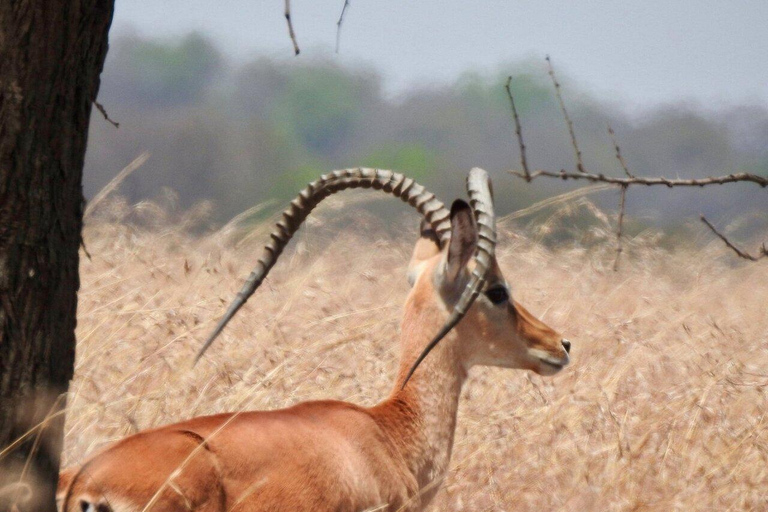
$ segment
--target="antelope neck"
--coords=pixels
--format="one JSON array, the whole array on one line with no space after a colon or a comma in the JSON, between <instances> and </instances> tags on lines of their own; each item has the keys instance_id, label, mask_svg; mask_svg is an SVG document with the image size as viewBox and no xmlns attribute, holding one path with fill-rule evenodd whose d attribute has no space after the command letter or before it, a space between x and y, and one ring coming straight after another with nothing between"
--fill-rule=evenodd
<instances>
[{"instance_id":1,"label":"antelope neck","mask_svg":"<svg viewBox=\"0 0 768 512\"><path fill-rule=\"evenodd\" d=\"M423 310L413 313L407 313L402 324L401 350L402 354L394 388L388 399L378 406L384 416L395 419L382 427L397 447L404 461L421 489L441 478L448 468L452 450L456 425L459 397L467 373L462 362L459 337L455 330L448 334L421 364L403 389L402 384L411 366L423 349L432 339L434 321L436 313L440 319L446 315L433 311Z\"/></svg>"}]
</instances>

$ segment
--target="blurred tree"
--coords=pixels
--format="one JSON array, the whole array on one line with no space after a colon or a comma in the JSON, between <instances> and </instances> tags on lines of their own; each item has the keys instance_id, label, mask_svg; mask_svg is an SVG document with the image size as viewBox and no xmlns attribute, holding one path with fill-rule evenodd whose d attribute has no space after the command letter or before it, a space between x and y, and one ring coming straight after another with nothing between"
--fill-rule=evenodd
<instances>
[{"instance_id":1,"label":"blurred tree","mask_svg":"<svg viewBox=\"0 0 768 512\"><path fill-rule=\"evenodd\" d=\"M297 69L288 77L270 112L270 118L278 129L294 133L298 140L309 149L326 156L337 155L345 142L349 140L353 132L366 116L366 108L379 94L379 84L363 77L357 77L336 67L326 66L310 66Z\"/></svg>"},{"instance_id":2,"label":"blurred tree","mask_svg":"<svg viewBox=\"0 0 768 512\"><path fill-rule=\"evenodd\" d=\"M223 59L218 51L209 40L197 33L191 33L176 42L130 38L119 39L114 52L110 52L110 65L103 77L105 94L102 98L111 105L129 105L133 108L162 107L186 105L199 99L204 93L211 82L223 69Z\"/></svg>"},{"instance_id":3,"label":"blurred tree","mask_svg":"<svg viewBox=\"0 0 768 512\"><path fill-rule=\"evenodd\" d=\"M172 41L123 37L115 44L116 52L107 61L102 95L122 125L119 133L106 123L94 123L86 176L86 193L93 194L110 180L115 171L146 148L154 155L152 168L130 177L121 189L132 201L149 197L164 186L178 190L182 208L202 199L214 199L219 222L267 199L284 200L317 174L335 168L358 165L386 166L414 172L439 193L454 194L456 180L445 178L477 165L496 173L520 165L504 83L511 72L517 105L524 126L531 165L548 169L572 169L575 164L570 138L543 62L510 63L499 73L467 72L451 84L426 84L395 96L384 94L381 77L369 70L343 67L329 59L274 59L261 56L243 65L225 65L212 42L184 43L200 35ZM739 170L762 172L768 158L762 141L768 131L768 110L742 107L711 112L680 104L628 115L620 104L592 97L565 77L561 77L586 167L600 173L621 173L607 126L612 125L632 170L649 175L666 170L697 176ZM187 76L197 92L183 103L163 100L158 91L142 91L136 84L152 84L153 69L195 59L196 51L202 62L208 54L212 63ZM700 212L698 192L681 190L667 196L665 191L633 194L631 209L650 209L659 224ZM556 182L524 188L510 180L496 179L497 201L501 212L520 208L564 188ZM722 214L734 204L744 213L764 199L749 187L743 193L734 187L708 192L705 214ZM132 56L145 54L147 48L163 49L152 52L161 64L134 68L125 84L115 83ZM608 194L594 199L602 206L614 201ZM133 103L120 103L130 96Z\"/></svg>"},{"instance_id":4,"label":"blurred tree","mask_svg":"<svg viewBox=\"0 0 768 512\"><path fill-rule=\"evenodd\" d=\"M66 0L5 0L0 3L0 447L5 448L28 432L32 433L0 462L0 510L54 512L63 431L63 409L74 363L77 291L79 287L78 260L83 208L81 181L91 107L99 88L99 78L107 50L107 36L113 13L112 1L82 0L74 5Z\"/></svg>"}]
</instances>

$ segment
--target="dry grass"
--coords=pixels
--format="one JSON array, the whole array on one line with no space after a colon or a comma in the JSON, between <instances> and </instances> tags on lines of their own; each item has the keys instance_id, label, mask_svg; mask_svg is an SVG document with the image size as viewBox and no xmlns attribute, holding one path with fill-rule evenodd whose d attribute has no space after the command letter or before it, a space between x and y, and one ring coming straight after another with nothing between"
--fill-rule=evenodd
<instances>
[{"instance_id":1,"label":"dry grass","mask_svg":"<svg viewBox=\"0 0 768 512\"><path fill-rule=\"evenodd\" d=\"M631 240L621 272L611 272L614 236L597 210L588 249L573 244L553 251L543 248L538 239L567 225L569 213L592 205L581 199L551 215L549 222L526 231L507 222L500 227L499 260L519 300L573 341L573 365L552 379L518 371L475 369L464 391L451 470L431 510L553 510L576 511L765 510L768 499L768 314L768 268L764 262L743 265L715 240L703 248L681 247L671 253L658 250L650 233ZM198 215L168 218L167 208L146 204L137 208L112 201L108 214L90 220L85 239L93 260L83 259L79 313L77 366L67 416L65 463L74 464L106 443L145 428L212 412L283 407L304 400L330 397L371 405L388 393L396 365L399 316L408 289L404 274L415 230L387 239L378 221L360 213L357 229L334 230L327 219L353 216L336 211L343 203L331 203L299 234L296 249L284 255L265 285L230 325L198 367L191 369L193 355L257 258L262 236L243 237L235 226L206 237L193 237L184 229L199 222ZM142 228L125 218L142 217Z\"/></svg>"}]
</instances>

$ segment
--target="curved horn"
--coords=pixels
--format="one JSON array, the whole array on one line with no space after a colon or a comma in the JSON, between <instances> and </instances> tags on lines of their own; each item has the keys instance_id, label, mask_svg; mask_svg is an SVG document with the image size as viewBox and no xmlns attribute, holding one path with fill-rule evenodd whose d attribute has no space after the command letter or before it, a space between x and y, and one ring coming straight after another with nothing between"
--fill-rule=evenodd
<instances>
[{"instance_id":1,"label":"curved horn","mask_svg":"<svg viewBox=\"0 0 768 512\"><path fill-rule=\"evenodd\" d=\"M398 198L414 207L431 225L442 245L450 238L450 213L435 196L413 180L401 174L390 171L366 168L357 168L336 171L326 174L303 189L282 214L282 219L276 225L277 229L270 234L272 239L264 248L264 252L257 265L195 358L197 362L236 313L245 303L261 284L292 237L312 210L324 199L337 192L350 188L359 188L381 190Z\"/></svg>"},{"instance_id":2,"label":"curved horn","mask_svg":"<svg viewBox=\"0 0 768 512\"><path fill-rule=\"evenodd\" d=\"M401 389L403 389L419 365L436 345L455 327L464 316L481 291L486 281L486 276L494 257L496 241L495 218L492 195L492 186L487 172L479 168L472 168L467 180L467 188L470 199L470 204L474 212L476 221L478 238L474 260L475 264L469 280L453 311L439 332L420 354L406 376Z\"/></svg>"}]
</instances>

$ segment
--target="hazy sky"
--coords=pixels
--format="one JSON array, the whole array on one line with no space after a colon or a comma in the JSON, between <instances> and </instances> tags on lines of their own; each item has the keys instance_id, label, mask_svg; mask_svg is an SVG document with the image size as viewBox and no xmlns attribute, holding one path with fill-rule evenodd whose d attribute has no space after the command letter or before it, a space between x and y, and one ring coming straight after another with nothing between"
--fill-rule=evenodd
<instances>
[{"instance_id":1,"label":"hazy sky","mask_svg":"<svg viewBox=\"0 0 768 512\"><path fill-rule=\"evenodd\" d=\"M757 103L768 107L768 0L520 0L498 1L438 0L351 0L343 27L340 55L333 57L346 64L364 63L379 70L391 91L451 80L467 70L495 72L506 63L532 58L541 60L548 52L560 70L599 96L624 103L629 110L683 99L714 107L724 104ZM290 57L291 49L280 0L117 0L113 35L131 27L144 35L166 37L197 30L207 34L233 59L244 59L257 54ZM297 59L307 59L331 53L335 45L336 23L344 0L292 0L294 24L302 54Z\"/></svg>"}]
</instances>

